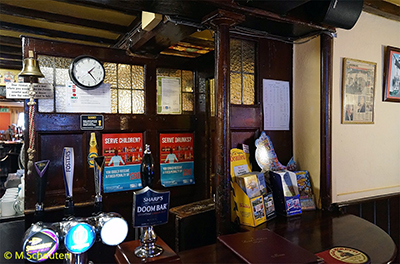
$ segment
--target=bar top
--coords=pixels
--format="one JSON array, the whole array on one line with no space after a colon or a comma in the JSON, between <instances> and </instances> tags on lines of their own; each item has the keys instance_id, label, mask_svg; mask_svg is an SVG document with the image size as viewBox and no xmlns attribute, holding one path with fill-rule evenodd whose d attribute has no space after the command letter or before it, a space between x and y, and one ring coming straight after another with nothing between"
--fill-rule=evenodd
<instances>
[{"instance_id":1,"label":"bar top","mask_svg":"<svg viewBox=\"0 0 400 264\"><path fill-rule=\"evenodd\" d=\"M297 245L315 254L316 253L338 246L349 247L357 249L367 254L370 258L372 263L391 263L395 258L397 250L394 242L390 236L379 227L357 216L344 214L334 214L317 210L315 211L307 211L298 216L288 218L282 217L278 217L266 223L254 228L250 227L242 227L247 230L255 230L267 228ZM182 263L245 263L239 257L220 242L216 242L215 244L190 250L178 252Z\"/></svg>"}]
</instances>

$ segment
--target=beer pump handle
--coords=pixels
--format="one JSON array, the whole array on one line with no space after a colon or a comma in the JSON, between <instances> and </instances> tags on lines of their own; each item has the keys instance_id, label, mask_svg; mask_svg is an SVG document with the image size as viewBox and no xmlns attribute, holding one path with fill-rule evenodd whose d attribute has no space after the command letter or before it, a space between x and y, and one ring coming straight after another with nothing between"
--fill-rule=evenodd
<instances>
[{"instance_id":1,"label":"beer pump handle","mask_svg":"<svg viewBox=\"0 0 400 264\"><path fill-rule=\"evenodd\" d=\"M150 145L146 144L144 154L141 163L140 171L141 175L142 188L148 186L153 189L154 181L154 160L151 153L150 149Z\"/></svg>"},{"instance_id":2,"label":"beer pump handle","mask_svg":"<svg viewBox=\"0 0 400 264\"><path fill-rule=\"evenodd\" d=\"M94 213L97 213L102 212L102 198L101 189L103 174L104 167L105 161L105 157L103 156L99 156L94 158L94 171L95 191L95 200Z\"/></svg>"},{"instance_id":3,"label":"beer pump handle","mask_svg":"<svg viewBox=\"0 0 400 264\"><path fill-rule=\"evenodd\" d=\"M34 163L34 165L39 177L37 187L37 202L35 206L35 217L36 221L43 221L44 215L44 202L45 192L47 181L46 171L47 171L50 161L48 160L42 160L44 161L39 161Z\"/></svg>"},{"instance_id":4,"label":"beer pump handle","mask_svg":"<svg viewBox=\"0 0 400 264\"><path fill-rule=\"evenodd\" d=\"M66 217L74 215L73 191L73 185L74 163L74 149L71 147L64 147L63 154L63 173L66 192L66 199L64 211L64 216Z\"/></svg>"}]
</instances>

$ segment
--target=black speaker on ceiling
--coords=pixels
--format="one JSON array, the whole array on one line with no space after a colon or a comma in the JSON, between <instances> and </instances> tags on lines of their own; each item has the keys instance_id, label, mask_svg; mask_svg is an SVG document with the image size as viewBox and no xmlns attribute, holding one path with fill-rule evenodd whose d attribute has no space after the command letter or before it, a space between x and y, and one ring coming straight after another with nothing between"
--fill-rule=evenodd
<instances>
[{"instance_id":1,"label":"black speaker on ceiling","mask_svg":"<svg viewBox=\"0 0 400 264\"><path fill-rule=\"evenodd\" d=\"M358 19L362 11L364 0L332 0L324 1L318 0L307 3L307 6L311 9L307 11L311 17L314 17L313 21L317 22L334 27L346 29L350 29L354 26Z\"/></svg>"},{"instance_id":2,"label":"black speaker on ceiling","mask_svg":"<svg viewBox=\"0 0 400 264\"><path fill-rule=\"evenodd\" d=\"M236 0L239 4L265 10L284 16L288 16L302 20L307 22L318 23L330 26L346 29L351 29L357 21L362 11L364 0Z\"/></svg>"}]
</instances>

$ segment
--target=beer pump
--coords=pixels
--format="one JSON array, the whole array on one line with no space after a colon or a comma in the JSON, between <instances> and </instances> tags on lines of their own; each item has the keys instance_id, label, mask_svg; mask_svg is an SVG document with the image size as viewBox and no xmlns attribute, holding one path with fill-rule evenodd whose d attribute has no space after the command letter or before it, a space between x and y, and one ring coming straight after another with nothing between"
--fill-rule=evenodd
<instances>
[{"instance_id":1,"label":"beer pump","mask_svg":"<svg viewBox=\"0 0 400 264\"><path fill-rule=\"evenodd\" d=\"M104 157L96 157L94 169L95 189L95 202L94 215L85 218L81 218L74 216L74 207L72 190L74 166L74 151L72 147L65 147L63 151L63 174L66 192L66 201L64 211L64 218L61 222L49 223L37 222L30 227L25 233L23 240L23 252L24 256L28 261L36 263L44 261L52 257L58 249L65 248L67 252L64 258L64 262L68 264L85 264L89 262L87 252L93 245L97 239L106 245L113 246L120 244L124 241L128 233L128 224L119 214L102 212L101 180L103 176L104 162ZM43 209L43 200L44 194L37 202ZM48 164L44 165L39 165L43 168L47 168ZM43 193L44 185L38 192Z\"/></svg>"}]
</instances>

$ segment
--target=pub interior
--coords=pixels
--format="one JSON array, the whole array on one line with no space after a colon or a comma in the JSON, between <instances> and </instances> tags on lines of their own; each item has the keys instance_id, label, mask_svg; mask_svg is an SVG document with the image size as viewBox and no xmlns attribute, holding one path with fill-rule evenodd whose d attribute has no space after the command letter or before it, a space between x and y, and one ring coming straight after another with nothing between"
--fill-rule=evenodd
<instances>
[{"instance_id":1,"label":"pub interior","mask_svg":"<svg viewBox=\"0 0 400 264\"><path fill-rule=\"evenodd\" d=\"M388 63L400 59L400 4L399 0L261 1L244 0L154 1L82 0L66 1L52 0L20 1L2 0L0 4L1 35L0 42L1 176L0 263L42 262L29 256L26 244L46 228L57 242L55 257L71 251L73 259L45 258L48 263L168 263L295 263L322 262L314 256L319 253L336 249L353 251L366 258L356 263L399 263L400 169L399 107L400 97L400 62ZM293 171L306 172L312 205L295 212L288 208L285 188L301 199L297 185L291 186L280 172L297 177ZM69 246L69 230L87 225L96 238L84 251L76 253ZM144 243L145 231L152 232L152 226L163 251L159 256L137 257L135 248ZM168 208L157 216L144 212L143 225L140 211L152 207L139 207L141 195L151 195L146 201L164 199ZM240 187L238 170L244 167L245 173L261 175L256 187ZM116 243L109 242L103 233L110 218L118 222L111 234L127 233ZM267 216L267 193L273 193L274 213ZM246 163L235 167L232 152L245 155ZM248 192L260 188L261 208ZM86 63L91 65L81 77L78 69ZM326 254L322 257L328 263L352 263L332 261ZM14 190L15 194L12 203L6 196ZM242 210L252 207L246 219ZM15 92L22 87L27 92L23 95ZM250 248L242 241L254 241ZM244 193L244 200L238 200L239 192ZM19 113L23 113L23 124L18 119Z\"/></svg>"}]
</instances>

